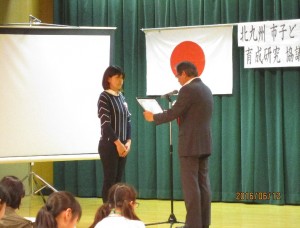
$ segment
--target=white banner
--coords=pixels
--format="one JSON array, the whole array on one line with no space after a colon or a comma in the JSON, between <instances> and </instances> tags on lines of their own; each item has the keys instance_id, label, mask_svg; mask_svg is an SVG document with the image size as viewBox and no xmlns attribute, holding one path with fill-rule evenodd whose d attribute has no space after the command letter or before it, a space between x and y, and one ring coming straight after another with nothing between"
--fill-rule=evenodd
<instances>
[{"instance_id":1,"label":"white banner","mask_svg":"<svg viewBox=\"0 0 300 228\"><path fill-rule=\"evenodd\" d=\"M240 23L238 26L238 45L244 47L244 68L251 68L274 67L295 67L300 66L300 20L283 20L281 21L271 21L247 23Z\"/></svg>"},{"instance_id":2,"label":"white banner","mask_svg":"<svg viewBox=\"0 0 300 228\"><path fill-rule=\"evenodd\" d=\"M209 86L213 94L232 94L232 25L229 26L217 26L195 27L185 27L158 29L150 29L144 30L146 37L147 76L147 95L161 95L180 88L181 87L176 77L176 72L175 68L178 63L182 61L191 61L197 66L198 72L205 84Z\"/></svg>"},{"instance_id":3,"label":"white banner","mask_svg":"<svg viewBox=\"0 0 300 228\"><path fill-rule=\"evenodd\" d=\"M294 44L286 45L282 44L276 45L268 45L244 46L244 68L252 68L275 67L295 67L300 66L300 41L298 44Z\"/></svg>"}]
</instances>

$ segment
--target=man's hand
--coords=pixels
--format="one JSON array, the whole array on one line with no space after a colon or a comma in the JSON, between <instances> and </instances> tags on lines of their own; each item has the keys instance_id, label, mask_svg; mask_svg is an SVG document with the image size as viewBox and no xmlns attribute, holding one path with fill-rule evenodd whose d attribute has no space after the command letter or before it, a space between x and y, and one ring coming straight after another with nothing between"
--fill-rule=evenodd
<instances>
[{"instance_id":1,"label":"man's hand","mask_svg":"<svg viewBox=\"0 0 300 228\"><path fill-rule=\"evenodd\" d=\"M145 120L150 122L154 121L153 114L153 113L149 111L145 111L144 114L143 112Z\"/></svg>"}]
</instances>

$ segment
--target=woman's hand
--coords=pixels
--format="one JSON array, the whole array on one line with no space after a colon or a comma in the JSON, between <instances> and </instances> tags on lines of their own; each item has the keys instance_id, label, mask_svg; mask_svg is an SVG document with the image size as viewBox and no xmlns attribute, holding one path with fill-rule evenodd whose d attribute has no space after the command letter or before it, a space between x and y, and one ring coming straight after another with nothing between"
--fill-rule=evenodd
<instances>
[{"instance_id":1,"label":"woman's hand","mask_svg":"<svg viewBox=\"0 0 300 228\"><path fill-rule=\"evenodd\" d=\"M117 140L114 142L116 146L118 153L120 157L125 157L128 153L126 148L124 144L118 139L119 140Z\"/></svg>"},{"instance_id":2,"label":"woman's hand","mask_svg":"<svg viewBox=\"0 0 300 228\"><path fill-rule=\"evenodd\" d=\"M125 146L127 153L128 154L131 148L131 139L128 139L126 143L125 142Z\"/></svg>"}]
</instances>

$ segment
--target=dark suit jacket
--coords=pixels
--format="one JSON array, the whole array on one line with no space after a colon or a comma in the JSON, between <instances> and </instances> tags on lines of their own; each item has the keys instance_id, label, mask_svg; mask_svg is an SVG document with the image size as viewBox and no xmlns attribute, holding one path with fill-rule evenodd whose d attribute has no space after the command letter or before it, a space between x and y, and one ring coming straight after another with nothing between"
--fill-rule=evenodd
<instances>
[{"instance_id":1,"label":"dark suit jacket","mask_svg":"<svg viewBox=\"0 0 300 228\"><path fill-rule=\"evenodd\" d=\"M196 78L189 83L185 85L180 89L177 100L173 107L165 112L154 115L154 120L157 125L160 124L171 121L179 117L179 131L178 152L179 156L197 156L199 157L211 155L212 146L211 139L211 122L213 107L213 98L210 89L204 84L200 78Z\"/></svg>"}]
</instances>

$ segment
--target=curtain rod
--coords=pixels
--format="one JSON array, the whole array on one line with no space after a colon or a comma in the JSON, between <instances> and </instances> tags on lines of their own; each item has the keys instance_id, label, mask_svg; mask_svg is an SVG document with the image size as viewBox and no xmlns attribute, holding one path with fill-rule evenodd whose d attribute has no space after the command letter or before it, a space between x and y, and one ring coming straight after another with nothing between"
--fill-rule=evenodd
<instances>
[{"instance_id":1,"label":"curtain rod","mask_svg":"<svg viewBox=\"0 0 300 228\"><path fill-rule=\"evenodd\" d=\"M183 29L199 28L212 27L218 27L235 26L239 24L240 23L232 23L228 24L220 24L204 25L187 26L170 27L151 28L142 28L141 31L145 31L160 30L166 30Z\"/></svg>"},{"instance_id":2,"label":"curtain rod","mask_svg":"<svg viewBox=\"0 0 300 228\"><path fill-rule=\"evenodd\" d=\"M6 24L0 24L0 28L39 28L52 28L75 29L100 29L115 30L118 28L116 27L105 27L87 26L79 26L63 25L57 24L39 23L10 23Z\"/></svg>"},{"instance_id":3,"label":"curtain rod","mask_svg":"<svg viewBox=\"0 0 300 228\"><path fill-rule=\"evenodd\" d=\"M215 27L232 26L236 26L240 24L255 23L267 22L276 21L294 21L299 22L300 20L298 19L288 19L286 20L269 20L263 21L245 22L234 23L224 24L220 24L202 25L188 26L170 27L152 28L146 29L142 28L141 30L143 31L160 30L165 30L182 29L199 28L211 27Z\"/></svg>"}]
</instances>

